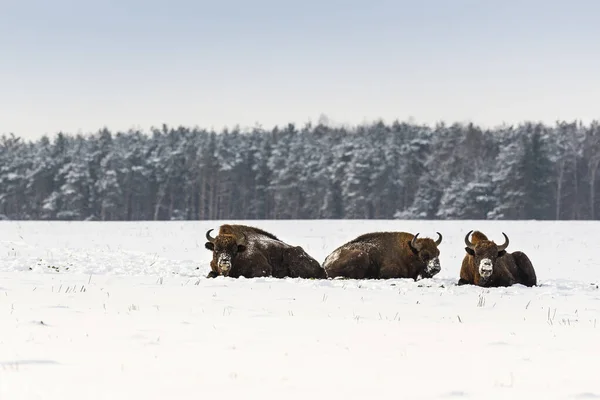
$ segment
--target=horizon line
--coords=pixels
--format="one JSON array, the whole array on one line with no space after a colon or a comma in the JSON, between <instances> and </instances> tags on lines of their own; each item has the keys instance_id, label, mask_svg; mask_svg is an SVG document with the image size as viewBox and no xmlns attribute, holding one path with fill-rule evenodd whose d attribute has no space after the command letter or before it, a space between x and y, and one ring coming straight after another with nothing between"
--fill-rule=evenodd
<instances>
[{"instance_id":1,"label":"horizon line","mask_svg":"<svg viewBox=\"0 0 600 400\"><path fill-rule=\"evenodd\" d=\"M218 134L236 131L243 134L250 133L256 130L261 130L268 132L278 129L283 129L290 125L303 128L307 126L314 127L322 126L332 129L344 129L352 131L358 128L375 125L381 123L387 126L391 126L397 123L434 129L441 125L448 127L459 125L466 126L472 125L484 131L521 126L530 124L548 127L555 127L561 124L575 124L579 126L589 126L600 124L600 118L591 118L555 119L552 123L538 119L526 119L510 122L505 121L493 124L478 123L469 119L446 121L441 119L434 122L418 122L413 116L404 119L396 118L390 120L382 117L370 119L365 118L362 122L334 122L325 114L321 114L316 122L310 117L303 121L291 120L285 123L275 123L268 127L257 121L252 125L243 125L239 123L226 124L216 129L214 125L204 126L197 124L187 124L179 123L173 124L165 122L147 125L144 129L140 124L133 124L127 129L111 127L107 124L93 130L84 131L80 129L74 132L62 130L58 130L52 133L45 132L36 138L27 138L14 132L0 132L0 137L12 137L29 140L33 142L38 141L44 137L51 138L61 135L74 137L83 136L92 136L106 130L113 134L138 132L143 134L150 133L154 130L162 130L163 126L170 129L185 128L191 130L203 131Z\"/></svg>"}]
</instances>

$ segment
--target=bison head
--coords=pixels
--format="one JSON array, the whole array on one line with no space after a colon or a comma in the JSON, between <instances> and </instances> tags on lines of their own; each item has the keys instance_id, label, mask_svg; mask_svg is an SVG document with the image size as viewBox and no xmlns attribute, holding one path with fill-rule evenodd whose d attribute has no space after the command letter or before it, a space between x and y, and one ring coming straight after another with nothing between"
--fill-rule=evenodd
<instances>
[{"instance_id":1,"label":"bison head","mask_svg":"<svg viewBox=\"0 0 600 400\"><path fill-rule=\"evenodd\" d=\"M221 234L214 238L209 235L213 229L211 229L206 232L206 239L209 240L205 243L205 247L213 252L213 260L218 269L220 274L227 276L231 270L233 261L238 254L246 250L246 237L243 233L241 238L231 234Z\"/></svg>"},{"instance_id":2,"label":"bison head","mask_svg":"<svg viewBox=\"0 0 600 400\"><path fill-rule=\"evenodd\" d=\"M474 257L474 262L478 269L479 274L482 278L487 279L492 275L495 263L497 258L507 253L505 250L509 244L509 240L506 234L502 231L505 241L502 245L497 245L492 241L484 239L478 240L474 243L469 240L469 236L474 231L469 231L465 237L466 251L470 256Z\"/></svg>"},{"instance_id":3,"label":"bison head","mask_svg":"<svg viewBox=\"0 0 600 400\"><path fill-rule=\"evenodd\" d=\"M408 243L409 247L412 251L425 266L424 273L421 275L425 278L430 278L440 272L441 268L439 258L440 252L438 248L442 241L442 235L437 231L438 239L435 241L429 238L422 238L418 239L419 232Z\"/></svg>"}]
</instances>

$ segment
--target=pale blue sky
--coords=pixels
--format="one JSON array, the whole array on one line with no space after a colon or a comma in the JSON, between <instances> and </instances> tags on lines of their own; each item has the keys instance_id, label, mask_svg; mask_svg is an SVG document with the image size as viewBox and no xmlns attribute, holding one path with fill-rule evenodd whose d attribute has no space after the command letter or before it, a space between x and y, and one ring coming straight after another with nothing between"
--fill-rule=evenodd
<instances>
[{"instance_id":1,"label":"pale blue sky","mask_svg":"<svg viewBox=\"0 0 600 400\"><path fill-rule=\"evenodd\" d=\"M354 124L383 117L386 122L413 119L424 123L470 121L487 126L533 119L551 123L557 119L589 121L600 116L600 0L540 1L431 0L411 1L283 1L163 1L3 0L0 4L0 134L12 132L29 139L43 134L93 132L104 126L114 129L148 128L162 124L221 128L238 124L245 126L315 122L323 112L335 123Z\"/></svg>"}]
</instances>

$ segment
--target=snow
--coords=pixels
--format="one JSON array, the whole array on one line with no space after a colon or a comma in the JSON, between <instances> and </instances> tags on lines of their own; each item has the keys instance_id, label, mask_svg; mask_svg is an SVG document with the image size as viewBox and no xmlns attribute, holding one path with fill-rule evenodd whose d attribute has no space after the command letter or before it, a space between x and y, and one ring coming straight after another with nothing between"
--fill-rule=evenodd
<instances>
[{"instance_id":1,"label":"snow","mask_svg":"<svg viewBox=\"0 0 600 400\"><path fill-rule=\"evenodd\" d=\"M443 234L440 258L442 271L432 279L385 281L205 278L212 253L203 248L205 230L240 221L162 222L0 222L0 399L116 399L281 398L409 399L513 399L599 398L600 336L600 269L595 257L599 222L481 221L247 221L301 247L320 262L339 245L363 233L378 230L404 230L436 239L435 230ZM470 229L481 229L491 240L502 241L502 231L510 237L509 250L523 250L530 256L538 275L540 287L481 288L455 285L464 251L464 236Z\"/></svg>"}]
</instances>

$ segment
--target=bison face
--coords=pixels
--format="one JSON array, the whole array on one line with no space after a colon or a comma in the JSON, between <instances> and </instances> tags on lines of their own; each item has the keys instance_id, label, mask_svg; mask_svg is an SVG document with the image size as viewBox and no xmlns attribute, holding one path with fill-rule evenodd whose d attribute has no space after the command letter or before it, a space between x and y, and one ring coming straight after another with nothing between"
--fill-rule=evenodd
<instances>
[{"instance_id":1,"label":"bison face","mask_svg":"<svg viewBox=\"0 0 600 400\"><path fill-rule=\"evenodd\" d=\"M439 232L435 232L438 234L438 238L435 242L431 239L425 238L417 239L419 233L417 233L409 243L409 247L422 264L423 268L422 277L427 278L433 277L441 271L441 265L439 259L440 252L438 247L442 240L442 236Z\"/></svg>"},{"instance_id":2,"label":"bison face","mask_svg":"<svg viewBox=\"0 0 600 400\"><path fill-rule=\"evenodd\" d=\"M238 238L233 235L218 235L215 239L210 236L212 229L207 231L206 236L208 242L205 243L205 247L209 250L213 252L213 261L217 268L220 275L227 276L231 270L233 261L239 253L246 251L246 245L245 236Z\"/></svg>"},{"instance_id":3,"label":"bison face","mask_svg":"<svg viewBox=\"0 0 600 400\"><path fill-rule=\"evenodd\" d=\"M474 231L470 231L465 237L466 251L473 259L475 265L478 269L479 275L485 280L489 278L494 272L494 266L498 257L507 254L505 250L509 244L509 240L506 234L502 233L505 238L505 243L499 246L492 241L486 240L477 241L474 245L469 239L469 235Z\"/></svg>"}]
</instances>

